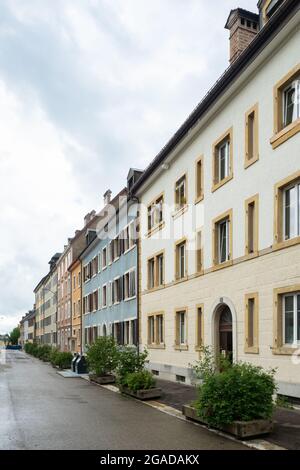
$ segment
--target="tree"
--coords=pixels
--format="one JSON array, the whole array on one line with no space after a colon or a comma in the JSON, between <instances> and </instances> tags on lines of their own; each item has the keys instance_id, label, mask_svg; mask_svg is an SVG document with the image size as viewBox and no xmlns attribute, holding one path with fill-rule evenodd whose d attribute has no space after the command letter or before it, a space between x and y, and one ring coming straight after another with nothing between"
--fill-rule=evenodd
<instances>
[{"instance_id":1,"label":"tree","mask_svg":"<svg viewBox=\"0 0 300 470\"><path fill-rule=\"evenodd\" d=\"M20 335L20 329L17 327L16 326L11 332L9 336L10 342L13 345L17 345Z\"/></svg>"}]
</instances>

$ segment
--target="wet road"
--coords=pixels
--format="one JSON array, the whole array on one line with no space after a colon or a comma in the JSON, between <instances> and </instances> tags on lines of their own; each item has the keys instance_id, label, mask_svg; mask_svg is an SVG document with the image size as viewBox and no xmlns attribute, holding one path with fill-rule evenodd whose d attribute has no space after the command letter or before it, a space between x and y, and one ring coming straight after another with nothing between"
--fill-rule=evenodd
<instances>
[{"instance_id":1,"label":"wet road","mask_svg":"<svg viewBox=\"0 0 300 470\"><path fill-rule=\"evenodd\" d=\"M96 449L100 450L133 449L186 449L248 449L239 444L214 434L191 423L179 420L158 411L139 402L104 389L79 378L63 378L50 366L19 351L8 351L0 350L0 449Z\"/></svg>"}]
</instances>

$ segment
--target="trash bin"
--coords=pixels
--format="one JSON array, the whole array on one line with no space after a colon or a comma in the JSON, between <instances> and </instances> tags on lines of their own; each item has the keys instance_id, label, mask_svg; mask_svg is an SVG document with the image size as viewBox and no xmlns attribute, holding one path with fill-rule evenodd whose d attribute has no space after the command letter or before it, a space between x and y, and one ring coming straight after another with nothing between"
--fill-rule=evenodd
<instances>
[{"instance_id":1,"label":"trash bin","mask_svg":"<svg viewBox=\"0 0 300 470\"><path fill-rule=\"evenodd\" d=\"M82 374L87 373L87 366L85 357L79 355L76 360L75 365L75 372L78 374Z\"/></svg>"},{"instance_id":2,"label":"trash bin","mask_svg":"<svg viewBox=\"0 0 300 470\"><path fill-rule=\"evenodd\" d=\"M76 355L75 353L71 363L71 369L74 373L75 371L75 364L79 356L79 355L77 352Z\"/></svg>"}]
</instances>

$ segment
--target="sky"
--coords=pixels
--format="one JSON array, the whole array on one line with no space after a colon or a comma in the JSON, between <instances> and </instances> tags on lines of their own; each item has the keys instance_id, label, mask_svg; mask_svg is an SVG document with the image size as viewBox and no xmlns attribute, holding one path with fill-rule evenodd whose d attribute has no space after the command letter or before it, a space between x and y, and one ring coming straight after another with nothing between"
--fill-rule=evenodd
<instances>
[{"instance_id":1,"label":"sky","mask_svg":"<svg viewBox=\"0 0 300 470\"><path fill-rule=\"evenodd\" d=\"M256 0L141 0L0 0L0 209L1 219L0 242L0 334L9 332L34 304L33 289L48 270L48 262L54 253L62 251L68 237L83 226L83 217L94 208L97 212L103 207L103 193L110 188L114 196L125 184L129 167L144 169L170 138L217 79L228 66L229 50L229 32L223 28L231 8L240 7L256 11Z\"/></svg>"}]
</instances>

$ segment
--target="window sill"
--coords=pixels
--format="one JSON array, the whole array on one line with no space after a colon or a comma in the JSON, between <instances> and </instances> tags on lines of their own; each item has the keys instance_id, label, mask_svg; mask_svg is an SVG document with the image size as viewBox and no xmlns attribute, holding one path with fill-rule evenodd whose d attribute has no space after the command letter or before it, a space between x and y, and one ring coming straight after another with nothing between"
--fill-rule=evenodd
<instances>
[{"instance_id":1,"label":"window sill","mask_svg":"<svg viewBox=\"0 0 300 470\"><path fill-rule=\"evenodd\" d=\"M134 245L130 247L125 251L124 251L123 255L124 253L124 255L128 253L136 247L136 244L134 244Z\"/></svg>"},{"instance_id":2,"label":"window sill","mask_svg":"<svg viewBox=\"0 0 300 470\"><path fill-rule=\"evenodd\" d=\"M187 275L181 278L177 278L174 280L174 284L178 284L180 283L188 280L188 276Z\"/></svg>"},{"instance_id":3,"label":"window sill","mask_svg":"<svg viewBox=\"0 0 300 470\"><path fill-rule=\"evenodd\" d=\"M180 345L174 345L174 349L180 351L187 351L189 348L187 344L182 344Z\"/></svg>"},{"instance_id":4,"label":"window sill","mask_svg":"<svg viewBox=\"0 0 300 470\"><path fill-rule=\"evenodd\" d=\"M296 245L300 243L300 236L298 236L296 237L288 240L282 241L277 243L277 242L273 245L273 249L275 250L279 250L284 248Z\"/></svg>"},{"instance_id":5,"label":"window sill","mask_svg":"<svg viewBox=\"0 0 300 470\"><path fill-rule=\"evenodd\" d=\"M278 347L272 348L272 353L275 355L293 355L293 353L299 349L297 346L290 346L292 347L285 346L281 346L283 347Z\"/></svg>"},{"instance_id":6,"label":"window sill","mask_svg":"<svg viewBox=\"0 0 300 470\"><path fill-rule=\"evenodd\" d=\"M272 146L273 149L275 149L300 131L300 118L297 119L297 120L293 122L271 137L270 142Z\"/></svg>"},{"instance_id":7,"label":"window sill","mask_svg":"<svg viewBox=\"0 0 300 470\"><path fill-rule=\"evenodd\" d=\"M217 264L216 264L212 267L212 271L216 271L233 265L233 260L229 260L229 261L223 263Z\"/></svg>"},{"instance_id":8,"label":"window sill","mask_svg":"<svg viewBox=\"0 0 300 470\"><path fill-rule=\"evenodd\" d=\"M195 351L200 352L204 351L203 350L203 345L199 346L201 345L197 345L196 347L195 345Z\"/></svg>"},{"instance_id":9,"label":"window sill","mask_svg":"<svg viewBox=\"0 0 300 470\"><path fill-rule=\"evenodd\" d=\"M188 209L188 204L185 204L184 206L175 211L172 215L172 216L174 220L178 218L185 213Z\"/></svg>"},{"instance_id":10,"label":"window sill","mask_svg":"<svg viewBox=\"0 0 300 470\"><path fill-rule=\"evenodd\" d=\"M202 202L204 198L204 194L202 194L196 198L195 201L195 205L201 202L201 200Z\"/></svg>"},{"instance_id":11,"label":"window sill","mask_svg":"<svg viewBox=\"0 0 300 470\"><path fill-rule=\"evenodd\" d=\"M150 288L148 287L146 291L148 293L150 293L155 292L164 288L165 288L165 284L161 284L163 285L155 286Z\"/></svg>"},{"instance_id":12,"label":"window sill","mask_svg":"<svg viewBox=\"0 0 300 470\"><path fill-rule=\"evenodd\" d=\"M245 157L244 169L246 169L253 165L255 163L259 160L259 154L256 155L250 159L247 159L247 157Z\"/></svg>"},{"instance_id":13,"label":"window sill","mask_svg":"<svg viewBox=\"0 0 300 470\"><path fill-rule=\"evenodd\" d=\"M146 234L146 237L150 237L155 233L156 233L161 230L165 227L165 221L163 221L158 224L154 226L150 229L148 231Z\"/></svg>"},{"instance_id":14,"label":"window sill","mask_svg":"<svg viewBox=\"0 0 300 470\"><path fill-rule=\"evenodd\" d=\"M244 348L244 352L247 354L259 354L259 347L255 346L251 346L253 347L246 347Z\"/></svg>"},{"instance_id":15,"label":"window sill","mask_svg":"<svg viewBox=\"0 0 300 470\"><path fill-rule=\"evenodd\" d=\"M213 184L211 191L214 192L227 183L234 178L232 172L231 174L222 180L217 183Z\"/></svg>"},{"instance_id":16,"label":"window sill","mask_svg":"<svg viewBox=\"0 0 300 470\"><path fill-rule=\"evenodd\" d=\"M150 349L164 349L166 348L165 344L147 344L147 348Z\"/></svg>"},{"instance_id":17,"label":"window sill","mask_svg":"<svg viewBox=\"0 0 300 470\"><path fill-rule=\"evenodd\" d=\"M124 300L125 302L130 301L136 299L136 296L132 296L132 297L125 298Z\"/></svg>"}]
</instances>

